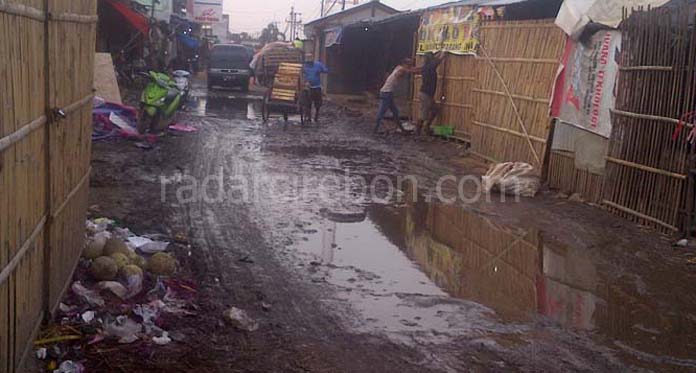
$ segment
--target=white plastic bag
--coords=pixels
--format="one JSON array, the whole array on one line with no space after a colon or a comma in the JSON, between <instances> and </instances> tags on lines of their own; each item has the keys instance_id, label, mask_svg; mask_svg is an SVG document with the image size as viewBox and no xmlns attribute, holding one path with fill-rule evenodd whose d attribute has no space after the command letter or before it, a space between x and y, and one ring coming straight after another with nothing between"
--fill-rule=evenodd
<instances>
[{"instance_id":1,"label":"white plastic bag","mask_svg":"<svg viewBox=\"0 0 696 373\"><path fill-rule=\"evenodd\" d=\"M535 176L533 166L522 162L508 162L492 165L487 174L482 177L483 188L485 192L496 191L509 195L527 197L534 197L540 188L541 184L539 177Z\"/></svg>"}]
</instances>

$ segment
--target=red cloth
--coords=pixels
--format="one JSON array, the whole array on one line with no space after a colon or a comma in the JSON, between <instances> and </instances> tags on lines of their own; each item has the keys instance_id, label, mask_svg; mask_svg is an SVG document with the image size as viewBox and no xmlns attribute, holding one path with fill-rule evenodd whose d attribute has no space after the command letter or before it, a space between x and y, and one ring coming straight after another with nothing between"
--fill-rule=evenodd
<instances>
[{"instance_id":1,"label":"red cloth","mask_svg":"<svg viewBox=\"0 0 696 373\"><path fill-rule=\"evenodd\" d=\"M134 10L125 4L116 0L106 0L115 10L125 17L128 22L142 34L147 35L150 27L148 18Z\"/></svg>"}]
</instances>

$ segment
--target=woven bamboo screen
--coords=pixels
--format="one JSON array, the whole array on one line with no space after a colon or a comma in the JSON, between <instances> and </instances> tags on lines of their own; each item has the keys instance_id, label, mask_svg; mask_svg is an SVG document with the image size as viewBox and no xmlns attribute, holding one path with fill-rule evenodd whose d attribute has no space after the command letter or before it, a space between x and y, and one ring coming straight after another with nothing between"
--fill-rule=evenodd
<instances>
[{"instance_id":1,"label":"woven bamboo screen","mask_svg":"<svg viewBox=\"0 0 696 373\"><path fill-rule=\"evenodd\" d=\"M521 161L534 165L540 172L543 167L544 156L550 128L549 106L553 87L566 39L565 34L550 19L541 21L513 21L484 23L481 27L481 46L477 63L478 88L474 89L474 97L475 119L473 123L471 136L472 152L489 162Z\"/></svg>"},{"instance_id":2,"label":"woven bamboo screen","mask_svg":"<svg viewBox=\"0 0 696 373\"><path fill-rule=\"evenodd\" d=\"M637 222L667 232L676 231L682 228L684 218L688 165L687 128L675 139L671 138L683 113L693 111L696 106L696 36L689 24L695 15L685 7L674 12L667 8L658 10L634 12L622 25L623 48L617 102L612 118L613 129L609 151L603 204L618 214Z\"/></svg>"},{"instance_id":3,"label":"woven bamboo screen","mask_svg":"<svg viewBox=\"0 0 696 373\"><path fill-rule=\"evenodd\" d=\"M84 233L91 141L91 103L96 23L96 0L16 0L0 3L0 102L2 106L0 113L0 373L18 371L22 362L32 347L32 339L44 317L56 307L57 302L67 285L80 253Z\"/></svg>"}]
</instances>

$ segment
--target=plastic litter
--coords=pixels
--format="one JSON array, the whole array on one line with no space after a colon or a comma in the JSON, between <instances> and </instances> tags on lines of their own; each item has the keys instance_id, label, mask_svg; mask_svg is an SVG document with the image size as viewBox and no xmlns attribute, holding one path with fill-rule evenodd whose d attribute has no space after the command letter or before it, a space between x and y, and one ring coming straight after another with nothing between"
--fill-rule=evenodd
<instances>
[{"instance_id":1,"label":"plastic litter","mask_svg":"<svg viewBox=\"0 0 696 373\"><path fill-rule=\"evenodd\" d=\"M55 373L81 373L85 372L85 368L81 363L72 361L71 360L67 360L67 361L62 362L58 368L59 369L52 371Z\"/></svg>"},{"instance_id":2,"label":"plastic litter","mask_svg":"<svg viewBox=\"0 0 696 373\"><path fill-rule=\"evenodd\" d=\"M677 247L687 247L688 245L688 239L682 239L674 243L674 246Z\"/></svg>"},{"instance_id":3,"label":"plastic litter","mask_svg":"<svg viewBox=\"0 0 696 373\"><path fill-rule=\"evenodd\" d=\"M127 242L135 249L139 249L143 246L145 245L153 242L154 241L150 239L145 237L135 236L131 236L133 237L128 237Z\"/></svg>"},{"instance_id":4,"label":"plastic litter","mask_svg":"<svg viewBox=\"0 0 696 373\"><path fill-rule=\"evenodd\" d=\"M168 332L164 331L161 337L153 337L152 339L155 344L160 345L166 345L170 343L171 343L172 339L169 337Z\"/></svg>"},{"instance_id":5,"label":"plastic litter","mask_svg":"<svg viewBox=\"0 0 696 373\"><path fill-rule=\"evenodd\" d=\"M198 128L189 125L181 124L174 124L169 126L169 129L175 131L188 133L193 132L197 132Z\"/></svg>"},{"instance_id":6,"label":"plastic litter","mask_svg":"<svg viewBox=\"0 0 696 373\"><path fill-rule=\"evenodd\" d=\"M104 322L104 331L106 335L113 337L118 338L118 343L125 344L129 344L135 342L138 338L137 334L142 331L142 325L125 316L119 316L115 319Z\"/></svg>"},{"instance_id":7,"label":"plastic litter","mask_svg":"<svg viewBox=\"0 0 696 373\"><path fill-rule=\"evenodd\" d=\"M35 354L36 354L37 359L42 360L46 359L48 354L48 352L46 348L41 348L37 349Z\"/></svg>"},{"instance_id":8,"label":"plastic litter","mask_svg":"<svg viewBox=\"0 0 696 373\"><path fill-rule=\"evenodd\" d=\"M128 294L129 294L128 290L125 286L118 282L114 281L103 281L99 283L98 282L97 287L101 290L108 290L112 293L118 297L123 300L128 299Z\"/></svg>"},{"instance_id":9,"label":"plastic litter","mask_svg":"<svg viewBox=\"0 0 696 373\"><path fill-rule=\"evenodd\" d=\"M86 323L88 324L92 322L95 318L95 312L93 311L86 311L81 315L81 319Z\"/></svg>"},{"instance_id":10,"label":"plastic litter","mask_svg":"<svg viewBox=\"0 0 696 373\"><path fill-rule=\"evenodd\" d=\"M244 310L234 307L232 307L223 314L225 321L238 329L250 332L256 331L259 327L258 322L251 318Z\"/></svg>"},{"instance_id":11,"label":"plastic litter","mask_svg":"<svg viewBox=\"0 0 696 373\"><path fill-rule=\"evenodd\" d=\"M155 254L161 252L166 251L169 245L169 242L153 241L152 241L138 248L138 250L145 254Z\"/></svg>"},{"instance_id":12,"label":"plastic litter","mask_svg":"<svg viewBox=\"0 0 696 373\"><path fill-rule=\"evenodd\" d=\"M133 310L133 313L139 316L143 319L143 325L145 329L145 333L149 334L153 332L153 330L160 330L155 324L155 319L158 317L160 310L164 305L164 303L160 301L155 301L148 304L142 305L140 304L136 305Z\"/></svg>"},{"instance_id":13,"label":"plastic litter","mask_svg":"<svg viewBox=\"0 0 696 373\"><path fill-rule=\"evenodd\" d=\"M103 298L100 297L98 293L85 287L78 281L71 286L73 293L80 297L90 305L94 307L103 307L105 303Z\"/></svg>"},{"instance_id":14,"label":"plastic litter","mask_svg":"<svg viewBox=\"0 0 696 373\"><path fill-rule=\"evenodd\" d=\"M483 188L485 192L496 191L509 195L527 197L534 197L540 188L541 184L539 177L535 176L533 166L526 163L518 162L507 162L498 164L492 165L487 174L482 177Z\"/></svg>"}]
</instances>

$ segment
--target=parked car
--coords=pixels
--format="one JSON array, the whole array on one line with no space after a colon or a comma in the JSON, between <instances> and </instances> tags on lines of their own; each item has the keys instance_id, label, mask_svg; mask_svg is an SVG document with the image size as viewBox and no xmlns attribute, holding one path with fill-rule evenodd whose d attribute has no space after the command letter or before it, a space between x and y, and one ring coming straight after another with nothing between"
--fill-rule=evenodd
<instances>
[{"instance_id":1,"label":"parked car","mask_svg":"<svg viewBox=\"0 0 696 373\"><path fill-rule=\"evenodd\" d=\"M247 47L241 45L227 44L214 45L210 53L207 75L207 83L209 90L215 86L232 88L233 87L240 87L244 92L248 91L250 79L253 74L249 65L253 56L253 52Z\"/></svg>"}]
</instances>

